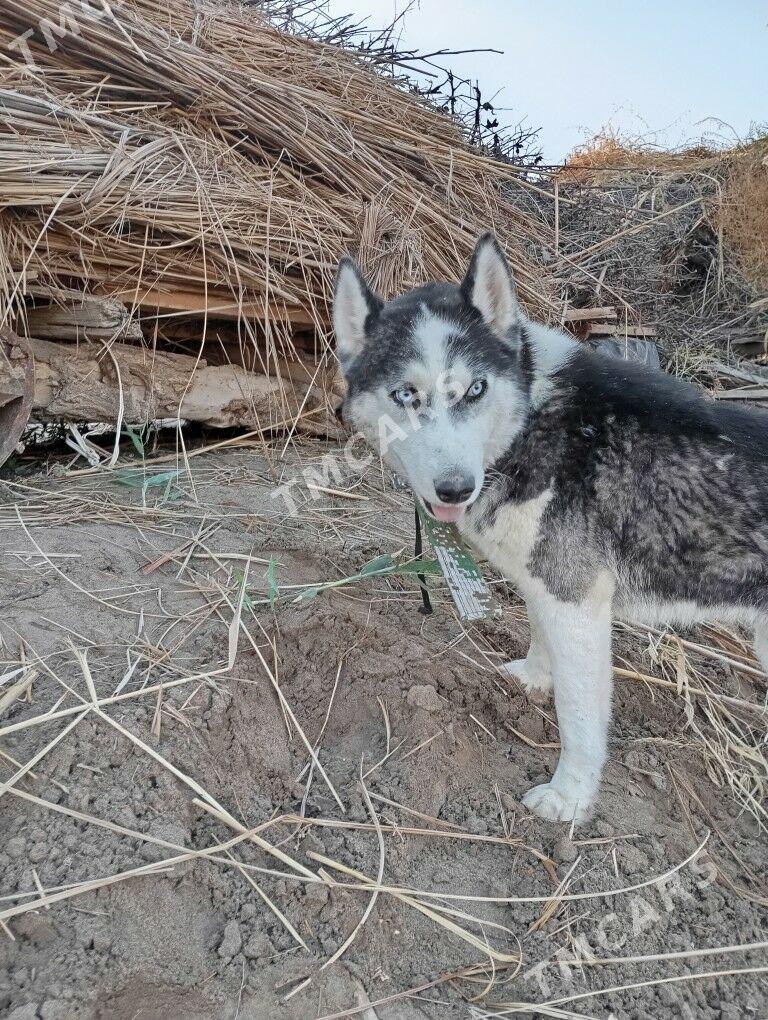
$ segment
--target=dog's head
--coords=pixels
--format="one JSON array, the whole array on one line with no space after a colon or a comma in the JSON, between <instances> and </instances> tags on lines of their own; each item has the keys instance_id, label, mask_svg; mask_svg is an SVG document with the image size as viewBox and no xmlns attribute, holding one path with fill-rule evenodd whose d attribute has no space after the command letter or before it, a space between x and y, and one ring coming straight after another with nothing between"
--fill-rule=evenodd
<instances>
[{"instance_id":1,"label":"dog's head","mask_svg":"<svg viewBox=\"0 0 768 1020\"><path fill-rule=\"evenodd\" d=\"M343 258L338 270L334 294L333 317L338 357L348 385L343 416L410 485L436 518L456 522L481 491L486 469L503 453L522 424L527 409L528 373L526 346L522 341L526 320L518 302L512 275L498 241L488 233L479 240L462 283L425 285L385 303L372 292L352 258Z\"/></svg>"}]
</instances>

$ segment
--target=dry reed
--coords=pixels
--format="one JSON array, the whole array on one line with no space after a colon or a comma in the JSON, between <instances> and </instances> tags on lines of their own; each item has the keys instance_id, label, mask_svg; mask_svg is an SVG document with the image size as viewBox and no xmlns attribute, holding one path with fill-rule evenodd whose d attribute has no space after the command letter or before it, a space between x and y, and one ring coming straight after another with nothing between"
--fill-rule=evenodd
<instances>
[{"instance_id":1,"label":"dry reed","mask_svg":"<svg viewBox=\"0 0 768 1020\"><path fill-rule=\"evenodd\" d=\"M763 294L768 293L768 139L763 139L736 151L728 163L723 199L716 217L723 231L725 242L735 251L741 270L757 291Z\"/></svg>"},{"instance_id":2,"label":"dry reed","mask_svg":"<svg viewBox=\"0 0 768 1020\"><path fill-rule=\"evenodd\" d=\"M533 188L519 171L469 148L455 122L342 48L279 32L253 9L231 4L130 0L105 12L83 4L49 49L38 27L46 21L59 26L58 0L9 1L0 8L0 44L13 58L0 67L0 320L22 316L31 285L54 297L68 288L119 297L141 319L147 341L156 347L173 342L173 321L195 311L199 345L216 338L211 322L226 316L236 321L237 342L251 350L251 364L272 375L279 355L293 355L296 329L314 336L315 356L325 349L330 284L339 256L352 250L383 295L427 279L456 278L479 232L493 227L504 240L530 309L547 317L554 306L547 286L528 253L534 244L551 247L551 231L542 220L519 211L504 195L511 188ZM33 68L8 45L29 29Z\"/></svg>"}]
</instances>

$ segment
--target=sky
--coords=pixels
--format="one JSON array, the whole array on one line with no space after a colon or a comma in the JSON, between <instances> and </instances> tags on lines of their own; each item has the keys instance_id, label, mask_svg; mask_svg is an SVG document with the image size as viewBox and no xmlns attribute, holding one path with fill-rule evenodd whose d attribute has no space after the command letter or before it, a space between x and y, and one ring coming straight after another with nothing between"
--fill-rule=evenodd
<instances>
[{"instance_id":1,"label":"sky","mask_svg":"<svg viewBox=\"0 0 768 1020\"><path fill-rule=\"evenodd\" d=\"M401 46L428 52L441 48L460 49L491 47L503 50L503 55L477 53L449 58L455 71L478 79L485 95L501 91L496 103L511 110L498 115L501 122L526 118L529 125L542 128L540 140L546 162L560 162L576 145L608 126L659 145L676 146L707 136L732 140L745 137L755 125L768 123L768 0L560 0L418 0L402 22ZM406 6L403 0L327 0L332 13L353 13L357 19L368 18L372 27L382 27Z\"/></svg>"}]
</instances>

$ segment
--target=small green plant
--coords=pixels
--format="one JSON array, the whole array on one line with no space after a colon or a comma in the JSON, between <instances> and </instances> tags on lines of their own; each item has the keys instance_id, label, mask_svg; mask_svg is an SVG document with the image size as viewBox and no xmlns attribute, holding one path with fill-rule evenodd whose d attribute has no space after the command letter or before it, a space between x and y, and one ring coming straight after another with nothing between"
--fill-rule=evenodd
<instances>
[{"instance_id":1,"label":"small green plant","mask_svg":"<svg viewBox=\"0 0 768 1020\"><path fill-rule=\"evenodd\" d=\"M113 477L118 484L133 488L140 489L142 494L142 500L145 502L149 490L163 487L163 491L158 500L159 504L177 500L182 497L184 493L177 483L180 473L179 469L160 472L149 476L142 470L131 470L127 469L116 473Z\"/></svg>"}]
</instances>

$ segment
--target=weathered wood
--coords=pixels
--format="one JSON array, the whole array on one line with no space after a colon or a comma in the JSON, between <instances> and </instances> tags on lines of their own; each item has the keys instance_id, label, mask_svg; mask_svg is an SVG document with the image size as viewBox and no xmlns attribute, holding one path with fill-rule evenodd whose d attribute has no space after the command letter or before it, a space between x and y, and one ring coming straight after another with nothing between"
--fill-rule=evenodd
<instances>
[{"instance_id":1,"label":"weathered wood","mask_svg":"<svg viewBox=\"0 0 768 1020\"><path fill-rule=\"evenodd\" d=\"M563 317L563 322L568 323L593 322L607 320L616 320L618 316L616 308L612 306L605 306L603 307L581 308L575 308L567 310Z\"/></svg>"},{"instance_id":2,"label":"weathered wood","mask_svg":"<svg viewBox=\"0 0 768 1020\"><path fill-rule=\"evenodd\" d=\"M284 379L280 382L232 365L211 366L190 356L157 352L123 344L100 344L82 343L76 346L36 339L28 341L35 360L33 414L38 420L61 421L117 422L122 396L123 422L138 424L158 419L179 418L218 427L264 427L271 420L283 420L302 405L306 409L320 403L323 398L319 391ZM2 369L0 365L0 390L2 386Z\"/></svg>"},{"instance_id":3,"label":"weathered wood","mask_svg":"<svg viewBox=\"0 0 768 1020\"><path fill-rule=\"evenodd\" d=\"M337 362L332 358L325 358L320 366L308 351L306 356L290 358L285 355L272 360L265 369L277 378L285 378L306 388L314 386L329 394L344 396L345 386ZM216 365L228 363L240 365L249 371L259 374L264 372L263 352L259 352L252 344L238 344L230 340L221 339L219 345L210 345L210 349L206 349L206 355L210 363Z\"/></svg>"},{"instance_id":4,"label":"weathered wood","mask_svg":"<svg viewBox=\"0 0 768 1020\"><path fill-rule=\"evenodd\" d=\"M768 338L765 332L750 332L739 334L730 334L728 337L728 342L731 346L738 347L759 347L761 346L766 347L768 344Z\"/></svg>"},{"instance_id":5,"label":"weathered wood","mask_svg":"<svg viewBox=\"0 0 768 1020\"><path fill-rule=\"evenodd\" d=\"M76 299L28 309L26 314L27 330L30 336L43 339L82 341L103 339L108 340L128 340L141 341L143 337L140 323L132 317L122 302L107 298L78 295Z\"/></svg>"},{"instance_id":6,"label":"weathered wood","mask_svg":"<svg viewBox=\"0 0 768 1020\"><path fill-rule=\"evenodd\" d=\"M248 301L237 303L230 294L210 290L207 296L198 292L175 290L169 293L149 288L136 290L127 290L113 296L119 299L157 313L174 312L186 313L190 315L229 319L252 318L263 321L268 313L273 319L287 321L295 325L315 326L318 320L305 308L289 305L280 305L275 302Z\"/></svg>"},{"instance_id":7,"label":"weathered wood","mask_svg":"<svg viewBox=\"0 0 768 1020\"><path fill-rule=\"evenodd\" d=\"M715 399L724 400L747 400L758 401L768 399L768 387L746 386L723 390L714 391L713 395Z\"/></svg>"},{"instance_id":8,"label":"weathered wood","mask_svg":"<svg viewBox=\"0 0 768 1020\"><path fill-rule=\"evenodd\" d=\"M17 336L7 327L0 331L0 466L14 452L29 418L33 397L34 379L32 358L26 342Z\"/></svg>"},{"instance_id":9,"label":"weathered wood","mask_svg":"<svg viewBox=\"0 0 768 1020\"><path fill-rule=\"evenodd\" d=\"M656 327L634 325L616 324L590 323L587 329L587 336L613 336L620 338L624 336L635 337L655 337L657 333Z\"/></svg>"},{"instance_id":10,"label":"weathered wood","mask_svg":"<svg viewBox=\"0 0 768 1020\"><path fill-rule=\"evenodd\" d=\"M749 365L749 367L743 362L737 365L732 365L721 362L713 362L711 368L718 376L730 378L764 387L768 387L768 370L758 365Z\"/></svg>"}]
</instances>

